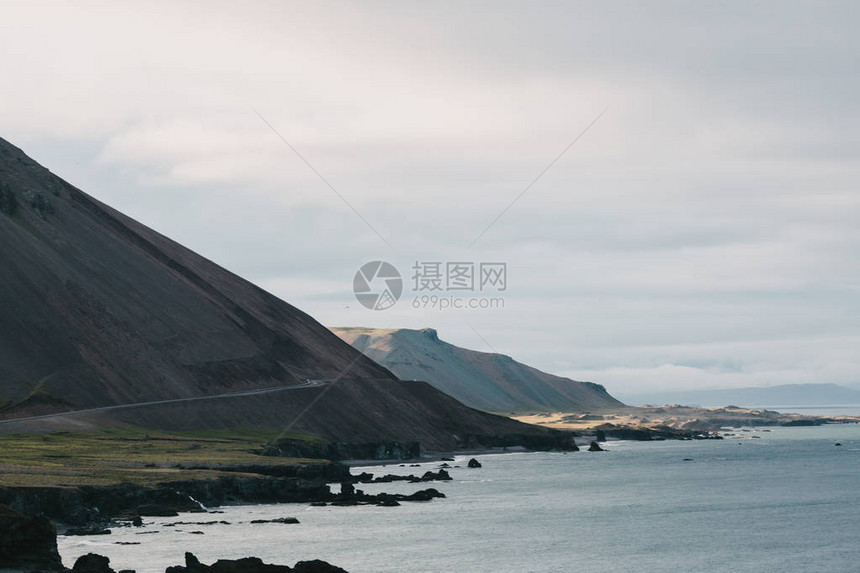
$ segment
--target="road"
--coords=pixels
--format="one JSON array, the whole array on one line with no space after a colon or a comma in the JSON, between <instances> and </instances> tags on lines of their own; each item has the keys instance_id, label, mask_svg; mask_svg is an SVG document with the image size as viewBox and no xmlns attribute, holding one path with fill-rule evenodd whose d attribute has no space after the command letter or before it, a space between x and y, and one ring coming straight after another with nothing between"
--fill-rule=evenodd
<instances>
[{"instance_id":1,"label":"road","mask_svg":"<svg viewBox=\"0 0 860 573\"><path fill-rule=\"evenodd\" d=\"M316 387L324 385L326 381L309 379L301 384L232 392L214 395L169 399L108 406L33 416L20 418L0 420L0 425L16 422L24 422L76 415L94 413L159 405L240 397Z\"/></svg>"}]
</instances>

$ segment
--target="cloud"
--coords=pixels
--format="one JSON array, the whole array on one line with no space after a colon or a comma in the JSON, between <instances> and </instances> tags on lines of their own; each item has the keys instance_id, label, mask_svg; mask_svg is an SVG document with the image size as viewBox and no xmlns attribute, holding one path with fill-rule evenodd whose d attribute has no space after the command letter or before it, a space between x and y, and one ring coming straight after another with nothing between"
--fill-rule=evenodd
<instances>
[{"instance_id":1,"label":"cloud","mask_svg":"<svg viewBox=\"0 0 860 573\"><path fill-rule=\"evenodd\" d=\"M793 379L843 381L857 374L851 358L818 343L860 335L854 316L860 280L856 256L860 207L856 166L860 80L853 71L858 44L848 3L755 5L520 3L301 4L262 1L238 6L228 3L29 3L6 7L0 25L0 61L4 74L0 113L5 136L76 185L294 303L328 324L435 327L450 341L487 349L464 319L498 350L550 371L576 373L619 386L674 384L723 385ZM505 260L512 280L504 311L444 313L415 310L404 303L380 314L352 306L351 277L362 262L389 259L405 272L415 260ZM608 107L601 120L539 179L535 179L584 126ZM346 200L342 201L254 112L261 113ZM532 187L468 250L469 243L533 181ZM747 345L737 356L719 346L734 340ZM787 352L778 340L804 340Z\"/></svg>"}]
</instances>

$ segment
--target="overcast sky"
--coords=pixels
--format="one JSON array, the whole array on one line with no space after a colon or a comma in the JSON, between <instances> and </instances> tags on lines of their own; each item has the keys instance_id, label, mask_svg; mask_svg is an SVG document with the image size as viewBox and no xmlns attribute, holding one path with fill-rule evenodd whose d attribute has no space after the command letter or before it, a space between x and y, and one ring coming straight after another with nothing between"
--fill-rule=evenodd
<instances>
[{"instance_id":1,"label":"overcast sky","mask_svg":"<svg viewBox=\"0 0 860 573\"><path fill-rule=\"evenodd\" d=\"M814 382L860 382L860 129L859 18L857 2L392 2L92 3L0 2L0 134L71 183L278 295L329 326L436 327L442 339L474 349L501 352L549 372L599 382L616 392ZM416 261L507 262L504 309L414 310L410 269ZM352 295L353 275L363 262L389 260L405 275L404 298L383 312L364 309ZM599 119L469 248L470 243L599 115ZM269 128L260 115L338 192L336 193Z\"/></svg>"}]
</instances>

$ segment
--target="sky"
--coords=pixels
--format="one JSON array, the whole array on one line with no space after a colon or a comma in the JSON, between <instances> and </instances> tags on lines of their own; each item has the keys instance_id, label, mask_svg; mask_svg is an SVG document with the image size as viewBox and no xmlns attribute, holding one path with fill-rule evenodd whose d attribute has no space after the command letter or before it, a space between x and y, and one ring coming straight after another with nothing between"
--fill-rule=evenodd
<instances>
[{"instance_id":1,"label":"sky","mask_svg":"<svg viewBox=\"0 0 860 573\"><path fill-rule=\"evenodd\" d=\"M822 382L860 383L860 138L859 7L853 2L179 2L0 2L0 135L74 185L281 297L327 325L437 329L441 339L469 348L503 353L548 372L598 382L618 393ZM506 288L469 291L415 289L415 265L426 279L426 263L452 264L506 263ZM390 262L403 277L403 294L391 309L367 310L353 295L353 275L370 260ZM464 302L494 299L493 308L440 309L430 296Z\"/></svg>"}]
</instances>

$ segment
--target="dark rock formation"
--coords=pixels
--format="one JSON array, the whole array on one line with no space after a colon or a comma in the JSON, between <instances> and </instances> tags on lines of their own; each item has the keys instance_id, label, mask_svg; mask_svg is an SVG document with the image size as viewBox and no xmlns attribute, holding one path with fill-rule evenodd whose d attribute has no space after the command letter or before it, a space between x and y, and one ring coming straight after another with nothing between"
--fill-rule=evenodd
<instances>
[{"instance_id":1,"label":"dark rock formation","mask_svg":"<svg viewBox=\"0 0 860 573\"><path fill-rule=\"evenodd\" d=\"M681 440L722 439L722 436L717 433L688 428L682 429L665 426L656 426L652 428L644 427L617 426L611 423L607 423L600 426L595 430L598 432L603 432L604 436L624 440L646 441L655 440L676 439Z\"/></svg>"},{"instance_id":2,"label":"dark rock formation","mask_svg":"<svg viewBox=\"0 0 860 573\"><path fill-rule=\"evenodd\" d=\"M57 548L55 527L43 516L33 517L27 516L4 505L0 505L0 569L7 569L34 572L58 572L64 570Z\"/></svg>"},{"instance_id":3,"label":"dark rock formation","mask_svg":"<svg viewBox=\"0 0 860 573\"><path fill-rule=\"evenodd\" d=\"M348 573L343 569L320 560L306 561L300 561L292 568L287 566L267 564L258 558L251 557L235 560L219 560L209 566L202 564L192 553L185 553L185 566L175 566L166 568L166 573Z\"/></svg>"},{"instance_id":4,"label":"dark rock formation","mask_svg":"<svg viewBox=\"0 0 860 573\"><path fill-rule=\"evenodd\" d=\"M599 452L604 451L606 450L602 449L598 442L594 441L592 441L589 446L588 451L593 452Z\"/></svg>"},{"instance_id":5,"label":"dark rock formation","mask_svg":"<svg viewBox=\"0 0 860 573\"><path fill-rule=\"evenodd\" d=\"M181 512L201 512L200 505L193 500L198 500L206 506L217 506L235 502L252 503L277 503L327 501L332 495L329 486L323 483L294 478L237 476L213 480L169 482L154 488L148 488L131 484L104 487L86 486L75 489L47 488L0 488L0 502L28 514L42 513L53 519L74 525L91 525L113 517L128 516L174 516Z\"/></svg>"},{"instance_id":6,"label":"dark rock formation","mask_svg":"<svg viewBox=\"0 0 860 573\"><path fill-rule=\"evenodd\" d=\"M439 471L437 472L428 471L421 477L421 481L436 481L434 480L449 481L453 479L451 477L445 469L439 469Z\"/></svg>"},{"instance_id":7,"label":"dark rock formation","mask_svg":"<svg viewBox=\"0 0 860 573\"><path fill-rule=\"evenodd\" d=\"M75 563L72 569L72 573L116 573L109 567L110 558L93 553L89 553L78 558Z\"/></svg>"},{"instance_id":8,"label":"dark rock formation","mask_svg":"<svg viewBox=\"0 0 860 573\"><path fill-rule=\"evenodd\" d=\"M605 442L606 440L606 435L604 430L598 429L596 432L596 436L595 438L597 442Z\"/></svg>"},{"instance_id":9,"label":"dark rock formation","mask_svg":"<svg viewBox=\"0 0 860 573\"><path fill-rule=\"evenodd\" d=\"M377 494L367 494L360 490L355 490L353 494L348 496L344 495L337 496L331 503L331 505L340 506L370 505L389 506L399 506L401 501L429 501L435 498L443 498L447 496L432 487L427 489L417 491L411 494L389 494L384 492Z\"/></svg>"},{"instance_id":10,"label":"dark rock formation","mask_svg":"<svg viewBox=\"0 0 860 573\"><path fill-rule=\"evenodd\" d=\"M312 560L310 561L301 561L297 563L293 569L293 573L347 573L347 571L341 568L320 560Z\"/></svg>"},{"instance_id":11,"label":"dark rock formation","mask_svg":"<svg viewBox=\"0 0 860 573\"><path fill-rule=\"evenodd\" d=\"M344 483L390 483L400 481L404 481L412 483L417 483L429 481L449 481L453 478L443 469L437 472L428 471L420 477L411 474L405 475L387 474L383 476L376 477L372 474L365 472L354 477L348 482L341 483L342 493L343 491ZM441 468L451 468L446 464L442 464Z\"/></svg>"},{"instance_id":12,"label":"dark rock formation","mask_svg":"<svg viewBox=\"0 0 860 573\"><path fill-rule=\"evenodd\" d=\"M253 520L249 522L252 524L266 524L270 523L287 524L298 524L299 520L294 517L283 517L281 518L267 519L263 519Z\"/></svg>"},{"instance_id":13,"label":"dark rock formation","mask_svg":"<svg viewBox=\"0 0 860 573\"><path fill-rule=\"evenodd\" d=\"M443 498L447 496L434 488L430 488L425 490L421 490L409 495L401 497L399 496L396 498L408 501L429 501L435 498Z\"/></svg>"},{"instance_id":14,"label":"dark rock formation","mask_svg":"<svg viewBox=\"0 0 860 573\"><path fill-rule=\"evenodd\" d=\"M469 468L480 468L483 466L482 465L477 459L473 458L469 460L468 465Z\"/></svg>"}]
</instances>

